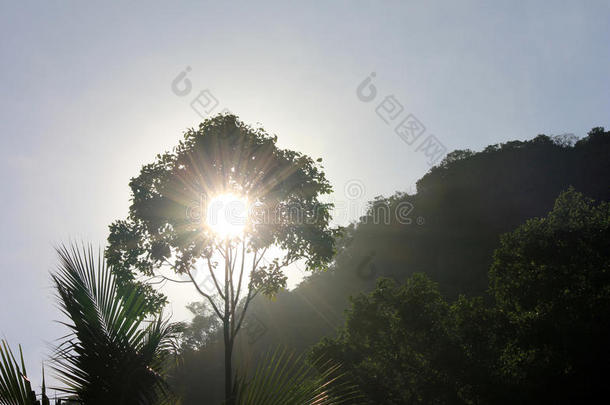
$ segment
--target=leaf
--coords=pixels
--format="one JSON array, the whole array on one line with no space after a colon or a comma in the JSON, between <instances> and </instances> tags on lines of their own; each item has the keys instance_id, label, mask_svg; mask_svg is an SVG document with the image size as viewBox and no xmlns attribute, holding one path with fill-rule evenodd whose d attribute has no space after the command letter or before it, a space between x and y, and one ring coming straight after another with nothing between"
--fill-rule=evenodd
<instances>
[{"instance_id":1,"label":"leaf","mask_svg":"<svg viewBox=\"0 0 610 405\"><path fill-rule=\"evenodd\" d=\"M27 373L25 368L21 346L19 346L19 354L21 365L16 360L9 345L5 340L0 340L0 405L30 405L36 402L35 395L31 389L31 384L27 377Z\"/></svg>"},{"instance_id":2,"label":"leaf","mask_svg":"<svg viewBox=\"0 0 610 405\"><path fill-rule=\"evenodd\" d=\"M145 318L146 300L142 291L135 288L125 288L119 289L110 268L106 266L101 253L95 255L91 246L79 248L73 245L68 248L63 246L57 250L61 262L59 270L52 276L56 289L60 308L69 319L65 324L72 332L62 340L56 351L53 368L57 372L59 380L67 386L61 390L76 395L87 404L119 403L124 404L148 404L169 400L169 394L164 377L168 360L171 353L176 327L164 320L161 313L150 319Z\"/></svg>"}]
</instances>

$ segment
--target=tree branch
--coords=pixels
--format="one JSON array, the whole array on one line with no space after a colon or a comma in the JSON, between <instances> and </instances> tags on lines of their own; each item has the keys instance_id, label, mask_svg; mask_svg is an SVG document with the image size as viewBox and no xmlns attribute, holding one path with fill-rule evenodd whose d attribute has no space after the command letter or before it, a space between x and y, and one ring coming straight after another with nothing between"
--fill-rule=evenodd
<instances>
[{"instance_id":1,"label":"tree branch","mask_svg":"<svg viewBox=\"0 0 610 405\"><path fill-rule=\"evenodd\" d=\"M209 301L213 308L215 312L219 317L220 318L224 320L225 316L220 311L214 302L211 296L202 291L195 281L189 269L188 272L187 272L192 283L200 294L206 298Z\"/></svg>"},{"instance_id":2,"label":"tree branch","mask_svg":"<svg viewBox=\"0 0 610 405\"><path fill-rule=\"evenodd\" d=\"M235 253L235 258L234 258L232 246L228 244L228 249L229 249L228 253L230 259L228 263L229 273L229 291L230 295L229 302L229 306L232 319L234 320L234 316L235 308L234 301L235 289L233 283L234 262L237 255Z\"/></svg>"},{"instance_id":3,"label":"tree branch","mask_svg":"<svg viewBox=\"0 0 610 405\"><path fill-rule=\"evenodd\" d=\"M225 299L225 297L220 286L214 273L214 270L212 266L210 256L206 257L207 262L209 271L211 275L218 293L220 295L222 299Z\"/></svg>"},{"instance_id":4,"label":"tree branch","mask_svg":"<svg viewBox=\"0 0 610 405\"><path fill-rule=\"evenodd\" d=\"M242 242L242 253L240 271L239 279L238 283L237 292L235 298L235 305L237 305L238 304L241 292L241 288L244 270L245 264L245 253L246 249L245 242L245 238Z\"/></svg>"},{"instance_id":5,"label":"tree branch","mask_svg":"<svg viewBox=\"0 0 610 405\"><path fill-rule=\"evenodd\" d=\"M251 301L255 300L254 299L258 294L260 290L256 290L253 295L252 292L252 283L249 283L249 286L248 293L244 307L241 313L240 318L233 331L231 338L233 342L238 333L241 328L244 319L249 305Z\"/></svg>"},{"instance_id":6,"label":"tree branch","mask_svg":"<svg viewBox=\"0 0 610 405\"><path fill-rule=\"evenodd\" d=\"M267 250L267 247L265 247L262 252L260 257L255 263L253 267L252 272L254 272L258 266L259 263L261 259L263 259L264 256Z\"/></svg>"}]
</instances>

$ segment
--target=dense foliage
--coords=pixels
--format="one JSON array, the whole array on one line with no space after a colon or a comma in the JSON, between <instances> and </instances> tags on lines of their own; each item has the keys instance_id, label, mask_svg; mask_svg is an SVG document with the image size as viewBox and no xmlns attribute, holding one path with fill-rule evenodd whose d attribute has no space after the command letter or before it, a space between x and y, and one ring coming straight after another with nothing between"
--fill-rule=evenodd
<instances>
[{"instance_id":1,"label":"dense foliage","mask_svg":"<svg viewBox=\"0 0 610 405\"><path fill-rule=\"evenodd\" d=\"M353 298L345 326L336 337L324 339L313 351L318 355L325 355L344 365L373 402L378 404L565 403L594 402L610 394L606 379L609 374L610 302L610 203L596 204L573 189L560 195L548 216L529 220L514 231L503 236L490 272L492 303L486 304L483 299L462 297L450 304L441 295L437 285L421 274L414 275L401 286L388 279L381 279L372 293Z\"/></svg>"},{"instance_id":2,"label":"dense foliage","mask_svg":"<svg viewBox=\"0 0 610 405\"><path fill-rule=\"evenodd\" d=\"M510 333L501 353L501 365L513 384L519 387L520 402L538 403L544 401L555 403L593 402L610 394L607 379L610 374L610 282L610 204L605 203L595 206L593 201L573 191L560 195L548 217L529 220L515 231L504 236L500 247L495 253L491 274L491 291L498 309L508 318Z\"/></svg>"},{"instance_id":3,"label":"dense foliage","mask_svg":"<svg viewBox=\"0 0 610 405\"><path fill-rule=\"evenodd\" d=\"M353 299L346 326L335 340L327 339L317 348L316 352L327 356L344 365L356 379L374 403L400 404L417 403L454 403L459 388L455 376L463 364L454 336L453 326L449 320L449 306L442 298L436 285L422 274L411 277L403 287L388 279L380 280L376 289L369 296L361 295Z\"/></svg>"}]
</instances>

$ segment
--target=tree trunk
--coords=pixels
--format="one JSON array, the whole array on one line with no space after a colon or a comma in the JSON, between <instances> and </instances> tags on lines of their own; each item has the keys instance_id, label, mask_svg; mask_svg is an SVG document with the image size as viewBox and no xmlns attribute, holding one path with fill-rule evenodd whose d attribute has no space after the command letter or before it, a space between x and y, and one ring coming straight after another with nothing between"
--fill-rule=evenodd
<instances>
[{"instance_id":1,"label":"tree trunk","mask_svg":"<svg viewBox=\"0 0 610 405\"><path fill-rule=\"evenodd\" d=\"M229 325L225 323L224 328L224 335L225 357L225 401L227 405L234 405L233 391L232 380L232 343L229 334Z\"/></svg>"},{"instance_id":2,"label":"tree trunk","mask_svg":"<svg viewBox=\"0 0 610 405\"><path fill-rule=\"evenodd\" d=\"M231 306L229 291L229 274L231 266L228 239L225 243L225 319L223 320L225 355L225 401L226 405L234 405L232 381L232 348L233 344L232 333L232 317L230 312Z\"/></svg>"}]
</instances>

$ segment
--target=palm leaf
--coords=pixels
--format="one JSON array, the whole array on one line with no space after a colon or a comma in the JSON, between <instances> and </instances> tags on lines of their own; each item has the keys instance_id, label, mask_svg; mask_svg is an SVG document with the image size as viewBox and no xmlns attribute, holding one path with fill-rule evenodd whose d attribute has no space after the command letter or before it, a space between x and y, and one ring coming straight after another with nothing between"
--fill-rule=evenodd
<instances>
[{"instance_id":1,"label":"palm leaf","mask_svg":"<svg viewBox=\"0 0 610 405\"><path fill-rule=\"evenodd\" d=\"M21 364L19 364L15 358L9 345L5 340L0 340L0 405L31 405L35 403L36 399L34 394L31 389L31 385L27 377L27 373L25 368L21 346L19 346L19 351Z\"/></svg>"},{"instance_id":2,"label":"palm leaf","mask_svg":"<svg viewBox=\"0 0 610 405\"><path fill-rule=\"evenodd\" d=\"M95 255L91 246L78 248L73 245L69 248L63 247L57 249L60 259L60 269L52 276L56 289L60 308L70 321L63 322L70 330L70 334L63 338L54 356L54 369L58 375L58 379L66 385L63 391L75 394L87 404L155 404L168 400L169 396L164 376L176 328L163 319L162 313L153 319L145 319L146 304L144 295L137 289L119 289L110 268L106 266L102 252Z\"/></svg>"},{"instance_id":3,"label":"palm leaf","mask_svg":"<svg viewBox=\"0 0 610 405\"><path fill-rule=\"evenodd\" d=\"M329 363L325 363L320 359L314 361L314 365L309 365L302 356L295 356L283 350L278 350L265 356L255 371L251 379L247 381L243 378L237 378L235 396L237 405L336 405L348 403L353 404L360 404L361 396L357 388L345 380L345 375L339 372L340 367ZM316 369L324 371L318 373Z\"/></svg>"}]
</instances>

